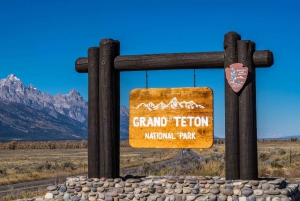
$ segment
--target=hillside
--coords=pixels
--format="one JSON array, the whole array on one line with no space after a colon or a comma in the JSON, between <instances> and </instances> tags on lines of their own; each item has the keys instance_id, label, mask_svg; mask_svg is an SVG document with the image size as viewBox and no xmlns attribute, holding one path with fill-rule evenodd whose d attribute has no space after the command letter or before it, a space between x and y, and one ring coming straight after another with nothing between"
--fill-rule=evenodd
<instances>
[{"instance_id":1,"label":"hillside","mask_svg":"<svg viewBox=\"0 0 300 201\"><path fill-rule=\"evenodd\" d=\"M71 90L67 95L58 94L55 96L40 91L31 84L29 86L25 86L23 82L13 74L11 74L6 78L0 80L0 141L9 141L14 139L27 141L42 140L78 140L87 139L88 103L75 89ZM121 116L120 140L128 139L128 109L122 105L120 108Z\"/></svg>"}]
</instances>

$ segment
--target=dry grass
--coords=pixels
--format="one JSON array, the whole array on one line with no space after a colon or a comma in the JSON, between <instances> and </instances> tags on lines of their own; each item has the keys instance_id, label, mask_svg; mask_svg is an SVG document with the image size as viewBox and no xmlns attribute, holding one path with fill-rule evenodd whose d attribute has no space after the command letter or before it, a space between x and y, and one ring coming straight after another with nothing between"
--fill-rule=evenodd
<instances>
[{"instance_id":1,"label":"dry grass","mask_svg":"<svg viewBox=\"0 0 300 201\"><path fill-rule=\"evenodd\" d=\"M18 149L14 150L0 150L0 185L10 185L10 184L53 178L66 177L72 175L87 174L87 149ZM120 164L121 168L139 166L146 162L150 162L165 160L175 157L178 153L178 150L172 149L168 150L162 149L134 149L130 147L121 147L120 152Z\"/></svg>"},{"instance_id":2,"label":"dry grass","mask_svg":"<svg viewBox=\"0 0 300 201\"><path fill-rule=\"evenodd\" d=\"M258 163L259 177L283 177L291 179L296 179L300 177L300 172L299 168L300 164L300 140L293 141L289 140L258 140ZM202 149L204 150L194 149L193 151L200 155L211 159L213 158L217 158L222 155L225 156L225 144L219 144L215 143L210 149Z\"/></svg>"},{"instance_id":3,"label":"dry grass","mask_svg":"<svg viewBox=\"0 0 300 201\"><path fill-rule=\"evenodd\" d=\"M0 185L7 185L15 183L19 183L28 181L32 181L51 178L56 178L61 175L66 176L70 175L74 175L84 173L87 171L87 149L49 149L45 150L27 149L25 150L1 150L0 155L0 173Z\"/></svg>"},{"instance_id":4,"label":"dry grass","mask_svg":"<svg viewBox=\"0 0 300 201\"><path fill-rule=\"evenodd\" d=\"M131 167L140 166L144 163L152 163L156 162L163 161L173 158L178 155L179 149L137 149L129 147L121 147L121 149L120 164L121 168L126 168Z\"/></svg>"},{"instance_id":5,"label":"dry grass","mask_svg":"<svg viewBox=\"0 0 300 201\"><path fill-rule=\"evenodd\" d=\"M9 201L14 200L27 198L31 198L39 196L44 196L47 192L48 191L44 189L40 189L37 191L20 191L17 193L9 193L9 194L4 196L0 198L0 201Z\"/></svg>"},{"instance_id":6,"label":"dry grass","mask_svg":"<svg viewBox=\"0 0 300 201\"><path fill-rule=\"evenodd\" d=\"M0 185L4 185L51 178L55 178L59 184L67 176L87 173L87 148L58 149L57 146L53 149L17 149L13 150L5 149L0 150ZM139 166L139 175L198 175L225 176L225 144L218 140L210 149L193 149L193 151L202 156L204 160L200 161L192 157L183 159L167 165L158 165L153 162L166 160L175 157L178 153L178 149L136 149L128 147L128 143L121 143L120 154L120 166L123 168L128 167ZM283 177L295 180L300 177L300 141L267 141L258 141L259 177ZM40 190L36 192L24 191L17 194L10 194L0 199L0 201L5 201L38 196L45 195L46 190ZM62 142L61 147L66 146ZM72 146L78 146L72 143Z\"/></svg>"},{"instance_id":7,"label":"dry grass","mask_svg":"<svg viewBox=\"0 0 300 201\"><path fill-rule=\"evenodd\" d=\"M6 185L23 182L52 178L63 178L70 175L75 175L87 173L87 148L81 148L77 149L30 149L0 150L0 185ZM147 174L168 175L214 175L225 176L225 145L219 141L213 145L210 149L194 149L194 151L203 157L203 161L200 162L191 158L186 160L179 161L171 165L165 166L153 166L154 162L166 160L175 157L178 153L178 149L136 149L125 146L121 147L120 164L121 168L139 166L143 166L143 173ZM283 177L296 179L300 177L300 151L299 140L294 142L277 140L270 141L258 141L259 177Z\"/></svg>"},{"instance_id":8,"label":"dry grass","mask_svg":"<svg viewBox=\"0 0 300 201\"><path fill-rule=\"evenodd\" d=\"M283 177L291 179L296 179L300 177L300 172L299 168L300 164L300 140L295 141L285 140L286 141L278 140L272 140L268 141L264 141L259 141L258 146L258 151L259 173L259 177Z\"/></svg>"},{"instance_id":9,"label":"dry grass","mask_svg":"<svg viewBox=\"0 0 300 201\"><path fill-rule=\"evenodd\" d=\"M212 157L212 156L221 154L225 154L225 143L221 144L221 141L217 141L220 143L216 143L216 141L211 148L207 149L191 149L199 155L206 157Z\"/></svg>"}]
</instances>

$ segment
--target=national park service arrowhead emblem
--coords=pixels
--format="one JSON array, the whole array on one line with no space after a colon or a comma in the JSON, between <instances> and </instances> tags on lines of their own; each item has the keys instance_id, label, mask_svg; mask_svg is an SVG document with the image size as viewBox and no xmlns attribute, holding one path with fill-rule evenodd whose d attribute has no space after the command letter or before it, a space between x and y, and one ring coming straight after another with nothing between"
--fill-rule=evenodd
<instances>
[{"instance_id":1,"label":"national park service arrowhead emblem","mask_svg":"<svg viewBox=\"0 0 300 201\"><path fill-rule=\"evenodd\" d=\"M237 93L242 89L247 79L248 73L248 69L247 67L243 67L243 64L239 63L233 63L235 64L231 64L229 68L228 66L225 70L226 76L228 83L233 90L234 91Z\"/></svg>"}]
</instances>

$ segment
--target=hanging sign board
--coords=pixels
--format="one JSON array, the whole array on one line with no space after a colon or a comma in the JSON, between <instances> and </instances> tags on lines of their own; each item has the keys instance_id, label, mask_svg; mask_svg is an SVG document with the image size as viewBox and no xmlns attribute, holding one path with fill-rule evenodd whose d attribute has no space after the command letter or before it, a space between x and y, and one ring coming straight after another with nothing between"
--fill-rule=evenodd
<instances>
[{"instance_id":1,"label":"hanging sign board","mask_svg":"<svg viewBox=\"0 0 300 201\"><path fill-rule=\"evenodd\" d=\"M129 139L129 142L132 147L139 148L208 148L212 146L213 142L213 91L209 88L158 88L154 89L135 89L130 92Z\"/></svg>"}]
</instances>

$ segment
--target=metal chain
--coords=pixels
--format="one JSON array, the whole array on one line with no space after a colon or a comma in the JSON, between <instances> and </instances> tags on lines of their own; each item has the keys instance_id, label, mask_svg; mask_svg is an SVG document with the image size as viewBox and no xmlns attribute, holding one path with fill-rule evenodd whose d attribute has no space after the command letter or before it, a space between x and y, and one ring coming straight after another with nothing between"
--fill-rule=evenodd
<instances>
[{"instance_id":1,"label":"metal chain","mask_svg":"<svg viewBox=\"0 0 300 201\"><path fill-rule=\"evenodd\" d=\"M148 89L148 73L146 69L146 89Z\"/></svg>"},{"instance_id":2,"label":"metal chain","mask_svg":"<svg viewBox=\"0 0 300 201\"><path fill-rule=\"evenodd\" d=\"M194 87L196 87L196 70L194 68Z\"/></svg>"}]
</instances>

